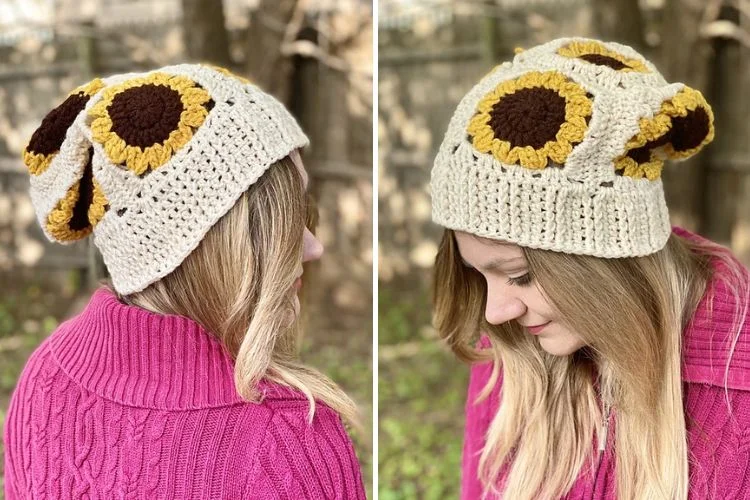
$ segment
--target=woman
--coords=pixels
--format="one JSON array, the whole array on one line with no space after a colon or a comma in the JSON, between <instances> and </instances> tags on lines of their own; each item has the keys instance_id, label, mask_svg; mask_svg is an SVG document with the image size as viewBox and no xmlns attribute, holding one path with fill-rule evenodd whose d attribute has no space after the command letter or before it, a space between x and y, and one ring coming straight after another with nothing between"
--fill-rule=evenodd
<instances>
[{"instance_id":1,"label":"woman","mask_svg":"<svg viewBox=\"0 0 750 500\"><path fill-rule=\"evenodd\" d=\"M82 313L61 325L31 356L13 393L5 429L7 498L313 498L365 498L357 460L339 414L351 423L357 419L354 404L331 380L298 362L297 322L303 263L321 257L323 247L305 225L307 175L297 152L308 140L290 114L272 97L223 69L198 65L178 65L142 74L126 74L93 81L75 91L45 118L23 154L30 172L32 200L44 232L53 241L68 243L92 234L111 276L111 283L97 290Z\"/></svg>"},{"instance_id":2,"label":"woman","mask_svg":"<svg viewBox=\"0 0 750 500\"><path fill-rule=\"evenodd\" d=\"M462 498L615 498L626 499L743 498L749 494L750 424L749 272L725 249L683 229L670 227L660 175L664 160L690 157L713 139L713 114L700 93L682 84L668 84L649 61L627 46L586 39L559 39L523 52L486 75L462 100L450 124L432 170L433 219L446 228L436 261L434 297L436 327L460 359L472 363L462 469Z\"/></svg>"}]
</instances>

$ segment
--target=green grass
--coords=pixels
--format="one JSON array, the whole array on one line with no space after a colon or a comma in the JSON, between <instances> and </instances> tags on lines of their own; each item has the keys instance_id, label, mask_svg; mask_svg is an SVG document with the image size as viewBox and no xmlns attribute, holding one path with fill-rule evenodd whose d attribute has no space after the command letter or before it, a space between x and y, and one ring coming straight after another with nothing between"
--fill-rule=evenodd
<instances>
[{"instance_id":1,"label":"green grass","mask_svg":"<svg viewBox=\"0 0 750 500\"><path fill-rule=\"evenodd\" d=\"M426 293L400 293L381 283L379 301L379 430L379 495L382 500L409 499L438 499L458 497L463 426L463 408L469 371L435 337L429 325L430 309Z\"/></svg>"}]
</instances>

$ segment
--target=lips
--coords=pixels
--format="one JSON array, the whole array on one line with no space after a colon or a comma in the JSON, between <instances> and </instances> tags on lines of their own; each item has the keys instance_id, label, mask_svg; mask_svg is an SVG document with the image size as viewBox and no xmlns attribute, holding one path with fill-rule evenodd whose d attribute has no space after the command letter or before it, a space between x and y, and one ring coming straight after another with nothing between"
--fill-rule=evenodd
<instances>
[{"instance_id":1,"label":"lips","mask_svg":"<svg viewBox=\"0 0 750 500\"><path fill-rule=\"evenodd\" d=\"M292 287L296 290L300 290L302 286L302 280L301 276L294 281Z\"/></svg>"},{"instance_id":2,"label":"lips","mask_svg":"<svg viewBox=\"0 0 750 500\"><path fill-rule=\"evenodd\" d=\"M538 335L550 322L546 322L546 323L538 325L532 326L525 326L525 327L529 332L530 333L534 335Z\"/></svg>"}]
</instances>

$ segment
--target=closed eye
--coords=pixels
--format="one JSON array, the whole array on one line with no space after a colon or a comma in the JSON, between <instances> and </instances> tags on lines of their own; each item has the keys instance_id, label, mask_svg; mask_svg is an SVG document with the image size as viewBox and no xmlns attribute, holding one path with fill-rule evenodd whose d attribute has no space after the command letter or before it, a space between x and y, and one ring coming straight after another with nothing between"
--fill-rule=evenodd
<instances>
[{"instance_id":1,"label":"closed eye","mask_svg":"<svg viewBox=\"0 0 750 500\"><path fill-rule=\"evenodd\" d=\"M308 229L314 234L318 224L319 214L317 203L317 199L308 192L305 192L305 205L306 209L305 218L305 224Z\"/></svg>"},{"instance_id":2,"label":"closed eye","mask_svg":"<svg viewBox=\"0 0 750 500\"><path fill-rule=\"evenodd\" d=\"M513 278L513 277L509 278L507 283L510 285L522 286L526 286L530 284L532 280L531 273L527 273L521 276Z\"/></svg>"}]
</instances>

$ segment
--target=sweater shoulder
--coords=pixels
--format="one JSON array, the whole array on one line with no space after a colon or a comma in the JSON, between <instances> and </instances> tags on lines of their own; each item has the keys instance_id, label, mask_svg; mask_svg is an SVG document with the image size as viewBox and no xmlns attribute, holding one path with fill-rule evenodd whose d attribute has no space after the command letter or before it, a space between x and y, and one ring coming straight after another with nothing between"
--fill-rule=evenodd
<instances>
[{"instance_id":1,"label":"sweater shoulder","mask_svg":"<svg viewBox=\"0 0 750 500\"><path fill-rule=\"evenodd\" d=\"M31 353L23 367L16 382L14 393L18 393L26 391L28 386L32 385L39 382L40 376L44 381L52 377L61 371L58 365L54 362L54 358L51 352L50 345L51 336L47 336Z\"/></svg>"},{"instance_id":2,"label":"sweater shoulder","mask_svg":"<svg viewBox=\"0 0 750 500\"><path fill-rule=\"evenodd\" d=\"M470 378L468 391L467 406L477 404L476 400L484 390L491 378L497 361L485 361L472 364L470 370ZM498 369L498 379L492 388L487 398L482 399L490 403L498 397L501 389L502 381L502 368ZM490 349L490 342L487 336L481 336L475 347L480 350Z\"/></svg>"},{"instance_id":3,"label":"sweater shoulder","mask_svg":"<svg viewBox=\"0 0 750 500\"><path fill-rule=\"evenodd\" d=\"M710 286L685 329L683 341L683 379L689 383L699 383L715 385L730 389L750 391L750 321L750 296L744 293L743 287L734 287L727 280L726 273L721 267L717 267ZM746 268L742 268L744 279L750 281L750 276Z\"/></svg>"},{"instance_id":4,"label":"sweater shoulder","mask_svg":"<svg viewBox=\"0 0 750 500\"><path fill-rule=\"evenodd\" d=\"M500 405L503 378L502 367L497 367L497 361L486 361L472 364L470 370L469 384L465 406L466 424L465 433L465 439L482 441L492 418L497 411ZM478 349L489 349L489 341L486 337L482 337L477 344ZM493 373L497 369L497 376L493 384L488 389L488 384L492 381Z\"/></svg>"},{"instance_id":5,"label":"sweater shoulder","mask_svg":"<svg viewBox=\"0 0 750 500\"><path fill-rule=\"evenodd\" d=\"M308 419L309 403L304 396L292 389L279 386L267 391L262 405L272 411L257 458L252 478L247 483L253 495L262 498L274 498L280 496L286 498L318 498L365 499L360 467L352 443L338 413L323 403L317 402L312 422Z\"/></svg>"},{"instance_id":6,"label":"sweater shoulder","mask_svg":"<svg viewBox=\"0 0 750 500\"><path fill-rule=\"evenodd\" d=\"M470 376L465 407L465 420L464 437L461 467L461 499L480 498L482 494L483 488L478 478L478 470L479 458L485 443L486 432L499 405L502 382L502 369L498 369L498 377L488 394L484 395L484 391L491 379L495 364L494 360L472 364L470 370ZM481 350L490 348L490 342L486 336L482 336L475 347Z\"/></svg>"}]
</instances>

